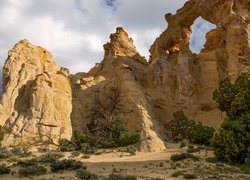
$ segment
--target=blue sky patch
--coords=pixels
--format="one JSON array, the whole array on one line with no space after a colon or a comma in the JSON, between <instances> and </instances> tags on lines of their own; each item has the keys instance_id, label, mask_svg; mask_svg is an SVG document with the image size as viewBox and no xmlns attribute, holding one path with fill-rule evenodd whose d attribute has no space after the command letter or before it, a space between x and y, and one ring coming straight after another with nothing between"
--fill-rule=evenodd
<instances>
[{"instance_id":1,"label":"blue sky patch","mask_svg":"<svg viewBox=\"0 0 250 180\"><path fill-rule=\"evenodd\" d=\"M114 7L115 3L116 0L105 0L106 5L112 7Z\"/></svg>"},{"instance_id":2,"label":"blue sky patch","mask_svg":"<svg viewBox=\"0 0 250 180\"><path fill-rule=\"evenodd\" d=\"M190 50L194 53L200 53L201 49L203 48L206 41L205 35L206 37L207 32L211 31L211 30L216 28L217 27L213 24L205 20L200 17L198 18L197 18L192 26L192 33L190 41Z\"/></svg>"}]
</instances>

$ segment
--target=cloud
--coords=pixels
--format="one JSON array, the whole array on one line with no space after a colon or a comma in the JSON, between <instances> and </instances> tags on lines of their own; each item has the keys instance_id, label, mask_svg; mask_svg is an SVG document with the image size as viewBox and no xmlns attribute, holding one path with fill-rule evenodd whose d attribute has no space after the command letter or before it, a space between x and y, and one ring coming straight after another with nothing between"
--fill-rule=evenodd
<instances>
[{"instance_id":1,"label":"cloud","mask_svg":"<svg viewBox=\"0 0 250 180\"><path fill-rule=\"evenodd\" d=\"M123 26L134 40L139 52L146 57L148 56L148 49L158 35L166 28L167 24L164 18L164 14L168 12L175 13L176 10L183 6L186 0L180 0L176 1L168 0L135 0L90 0L44 0L40 1L26 0L1 0L0 5L0 37L0 65L1 67L7 56L7 51L13 47L16 42L25 38L34 44L42 46L52 52L58 64L69 68L72 74L79 71L88 71L96 62L100 62L103 57L103 46L109 39L110 33L114 32L117 26Z\"/></svg>"}]
</instances>

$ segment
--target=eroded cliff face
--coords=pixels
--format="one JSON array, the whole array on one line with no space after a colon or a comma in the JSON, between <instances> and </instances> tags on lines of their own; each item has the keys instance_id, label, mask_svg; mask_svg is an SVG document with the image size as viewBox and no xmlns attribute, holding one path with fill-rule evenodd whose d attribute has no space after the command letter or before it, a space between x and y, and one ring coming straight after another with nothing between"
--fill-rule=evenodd
<instances>
[{"instance_id":1,"label":"eroded cliff face","mask_svg":"<svg viewBox=\"0 0 250 180\"><path fill-rule=\"evenodd\" d=\"M68 77L68 70L57 65L49 52L42 48L33 45L26 40L22 40L10 51L3 69L3 93L1 101L2 108L0 114L1 125L4 126L6 133L3 145L19 146L44 145L56 143L61 138L71 139L72 131L70 117L72 109L72 104L71 102L72 96L70 83Z\"/></svg>"},{"instance_id":2,"label":"eroded cliff face","mask_svg":"<svg viewBox=\"0 0 250 180\"><path fill-rule=\"evenodd\" d=\"M89 121L90 109L94 104L96 97L103 99L108 95L112 95L111 88L118 88L122 95L121 103L125 109L116 115L117 119L123 119L130 131L140 132L142 141L139 147L141 151L164 151L167 138L164 132L164 124L171 120L173 112L181 109L185 111L189 117L218 129L224 116L218 109L217 105L212 99L212 93L218 86L220 80L229 77L234 81L241 72L249 72L250 58L250 31L249 20L250 2L243 0L190 0L174 15L167 13L165 17L168 23L168 27L155 41L150 50L151 56L148 63L138 52L132 40L122 28L117 28L115 33L110 35L110 42L104 45L105 54L102 62L97 64L87 73L78 73L70 76L67 69L59 67L52 58L51 54L43 48L34 46L25 40L18 43L10 52L3 71L3 94L0 106L0 122L5 128L7 135L4 141L5 145L13 145L40 144L45 142L56 143L59 138L71 139L72 130L86 131L86 125ZM192 31L191 26L199 16L216 25L216 28L207 33L205 45L200 54L193 54L189 49L189 42Z\"/></svg>"},{"instance_id":3,"label":"eroded cliff face","mask_svg":"<svg viewBox=\"0 0 250 180\"><path fill-rule=\"evenodd\" d=\"M73 127L81 128L77 130L86 130L84 128L89 120L89 109L93 103L96 96L102 99L110 93L109 89L113 87L117 88L121 91L123 110L117 116L126 123L126 125L131 131L135 131L140 133L142 139L142 143L139 147L141 151L161 151L165 149L164 141L162 140L164 136L163 130L154 115L154 113L144 88L140 82L143 81L144 70L147 66L147 62L144 58L140 56L135 47L132 40L122 28L117 28L115 33L110 35L110 42L104 45L105 53L103 61L90 70L91 71L87 74L76 73L78 74L71 76L72 87L73 91L73 108L72 117Z\"/></svg>"},{"instance_id":4,"label":"eroded cliff face","mask_svg":"<svg viewBox=\"0 0 250 180\"><path fill-rule=\"evenodd\" d=\"M150 52L151 52L150 65L146 71L148 76L146 86L151 89L157 88L171 97L172 104L178 109L183 108L188 115L218 129L223 115L218 111L217 106L212 99L212 93L217 88L219 81L227 77L234 81L241 72L249 72L250 59L249 36L250 29L249 26L249 14L250 2L242 0L190 0L174 15L166 13L165 18L168 23L168 27L156 40L151 47ZM198 17L200 17L216 25L216 28L207 33L205 45L200 54L193 54L189 48L189 42L192 31L191 26ZM154 79L152 84L152 77Z\"/></svg>"}]
</instances>

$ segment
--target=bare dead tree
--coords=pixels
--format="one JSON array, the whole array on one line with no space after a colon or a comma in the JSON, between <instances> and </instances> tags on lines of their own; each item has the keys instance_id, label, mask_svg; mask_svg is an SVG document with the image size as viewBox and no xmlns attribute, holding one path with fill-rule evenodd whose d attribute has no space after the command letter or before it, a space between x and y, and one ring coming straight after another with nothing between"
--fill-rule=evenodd
<instances>
[{"instance_id":1,"label":"bare dead tree","mask_svg":"<svg viewBox=\"0 0 250 180\"><path fill-rule=\"evenodd\" d=\"M125 108L122 103L123 97L123 95L121 91L118 87L114 86L107 89L107 91L101 92L100 91L96 92L96 95L92 106L89 111L89 122L87 125L89 133L95 138L98 139L108 140L115 134L112 134L111 129L115 127L119 127L119 125L123 125L125 122L124 120L120 119L119 114L126 112Z\"/></svg>"}]
</instances>

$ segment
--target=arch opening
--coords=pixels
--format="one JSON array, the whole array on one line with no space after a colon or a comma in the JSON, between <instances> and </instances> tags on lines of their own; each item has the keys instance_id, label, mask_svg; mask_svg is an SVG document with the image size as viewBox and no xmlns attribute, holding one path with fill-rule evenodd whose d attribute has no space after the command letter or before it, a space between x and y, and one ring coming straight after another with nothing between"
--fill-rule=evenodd
<instances>
[{"instance_id":1,"label":"arch opening","mask_svg":"<svg viewBox=\"0 0 250 180\"><path fill-rule=\"evenodd\" d=\"M194 22L192 26L192 33L190 38L189 47L189 48L193 53L198 54L199 54L204 47L204 46L206 42L206 34L213 29L217 28L215 27L217 26L207 21L200 17L194 21Z\"/></svg>"}]
</instances>

